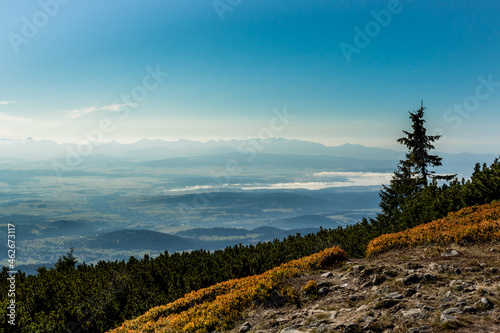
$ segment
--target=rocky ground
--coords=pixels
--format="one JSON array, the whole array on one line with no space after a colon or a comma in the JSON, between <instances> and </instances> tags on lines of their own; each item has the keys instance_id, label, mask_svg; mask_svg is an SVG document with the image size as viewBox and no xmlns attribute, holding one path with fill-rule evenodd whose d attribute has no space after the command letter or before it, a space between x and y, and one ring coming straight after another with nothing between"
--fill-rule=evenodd
<instances>
[{"instance_id":1,"label":"rocky ground","mask_svg":"<svg viewBox=\"0 0 500 333\"><path fill-rule=\"evenodd\" d=\"M311 332L402 332L406 333L433 332L500 332L500 245L490 244L481 246L441 248L431 247L394 251L369 259L351 260L340 268L332 271L316 272L293 279L290 283L300 292L300 301L294 304L289 301L281 305L282 299L275 299L274 305L267 304L255 307L246 312L244 319L230 332L279 332L288 333ZM311 281L308 289L303 289Z\"/></svg>"}]
</instances>

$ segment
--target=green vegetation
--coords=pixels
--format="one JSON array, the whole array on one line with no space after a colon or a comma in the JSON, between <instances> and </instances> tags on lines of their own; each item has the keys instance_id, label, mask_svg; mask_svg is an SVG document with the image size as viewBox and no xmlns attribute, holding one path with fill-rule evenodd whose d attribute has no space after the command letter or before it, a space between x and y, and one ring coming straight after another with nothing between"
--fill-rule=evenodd
<instances>
[{"instance_id":1,"label":"green vegetation","mask_svg":"<svg viewBox=\"0 0 500 333\"><path fill-rule=\"evenodd\" d=\"M389 251L395 249L407 248L425 245L431 245L448 246L452 244L467 245L473 245L496 241L500 241L500 202L496 201L492 203L479 206L467 207L455 212L448 214L447 217L396 233L383 235L372 240L369 244L366 252L368 256Z\"/></svg>"},{"instance_id":2,"label":"green vegetation","mask_svg":"<svg viewBox=\"0 0 500 333\"><path fill-rule=\"evenodd\" d=\"M135 332L139 331L144 333L163 332L212 332L231 328L245 310L253 304L269 301L271 297L279 298L284 301L297 299L297 292L288 282L291 278L312 270L323 269L330 269L340 265L347 260L345 252L337 247L332 247L316 254L286 263L262 274L234 280L230 280L189 294L169 304L151 309L143 315L133 320L125 322L122 326L111 332ZM317 294L317 284L311 280L306 286L305 291L310 295Z\"/></svg>"},{"instance_id":3,"label":"green vegetation","mask_svg":"<svg viewBox=\"0 0 500 333\"><path fill-rule=\"evenodd\" d=\"M80 332L102 332L118 326L124 321L135 317L154 307L170 303L188 293L225 281L263 273L284 263L316 253L336 245L344 250L349 257L363 257L371 239L388 233L400 231L441 218L464 207L489 203L500 198L500 163L497 158L491 166L477 164L470 180L454 180L447 184L438 184L436 178L428 185L426 177L430 175L422 165L438 165L434 157L420 165L410 151L407 162L403 162L395 173L394 181L381 194L382 213L374 219L364 219L355 225L333 229L323 229L314 234L290 236L286 239L246 246L239 245L212 252L203 250L170 254L166 252L153 259L146 255L140 260L132 257L127 261L100 262L94 265L83 264L76 266L78 254L71 251L64 256L53 269L40 268L36 277L21 273L16 276L16 298L17 326L13 327L7 324L6 310L7 306L8 274L5 267L0 274L0 294L4 297L0 302L0 332ZM415 172L425 177L425 184L412 187L406 187L416 181ZM384 195L389 189L396 197L396 201L392 202L393 197ZM408 183L397 182L400 176ZM417 121L423 120L417 113ZM424 152L430 148L429 144Z\"/></svg>"},{"instance_id":4,"label":"green vegetation","mask_svg":"<svg viewBox=\"0 0 500 333\"><path fill-rule=\"evenodd\" d=\"M63 271L69 271L74 270L76 265L78 261L74 256L73 254L74 252L74 248L72 244L69 251L66 256L61 256L55 265L56 270Z\"/></svg>"},{"instance_id":5,"label":"green vegetation","mask_svg":"<svg viewBox=\"0 0 500 333\"><path fill-rule=\"evenodd\" d=\"M213 252L201 250L188 253L163 254L153 259L146 256L140 260L132 257L127 261L101 262L96 265L83 264L72 268L64 263L69 261L63 258L60 267L53 269L39 269L37 276L16 275L16 287L18 291L16 299L18 324L17 331L8 325L5 313L8 299L2 299L0 306L1 326L6 327L5 332L63 332L67 325L91 332L101 332L116 326L124 321L143 313L150 308L171 302L191 291L210 286L226 280L259 274L267 271L283 263L315 253L330 246L329 232L323 230L318 235L294 236L282 241L263 243L253 246L236 246ZM5 267L0 274L0 293L7 295L7 271Z\"/></svg>"},{"instance_id":6,"label":"green vegetation","mask_svg":"<svg viewBox=\"0 0 500 333\"><path fill-rule=\"evenodd\" d=\"M382 212L377 218L380 221L385 221L392 224L399 219L401 211L407 199L411 198L428 186L429 177L433 179L433 185L438 180L443 180L450 181L457 175L434 175L435 171L429 170L429 167L436 167L442 165L442 158L435 155L431 155L430 151L434 149L433 141L439 140L440 136L430 136L426 134L424 115L424 109L423 104L420 109L413 112L409 112L412 123L413 132L403 131L405 136L396 140L401 144L408 148L406 159L400 161L388 186L384 185L380 193L381 200L380 205Z\"/></svg>"},{"instance_id":7,"label":"green vegetation","mask_svg":"<svg viewBox=\"0 0 500 333\"><path fill-rule=\"evenodd\" d=\"M95 265L81 264L72 269L40 269L36 276L17 275L17 317L19 321L17 331L7 324L5 313L7 298L2 299L0 306L1 327L5 327L4 332L65 332L66 326L76 328L70 332L76 332L78 327L85 331L105 331L154 307L174 301L188 292L210 286L223 281L263 273L283 263L315 253L335 245L343 248L350 257L363 257L369 240L397 229L403 230L444 216L463 207L487 203L495 199L500 199L500 163L498 159L490 166L477 166L470 180L461 182L455 181L448 185L431 184L407 200L402 207L396 227L381 220L364 220L356 225L329 230L324 229L315 234L291 236L283 240L248 246L235 246L211 253L203 250L186 253L163 254L153 260L146 255L140 260L132 257L127 261L101 262ZM7 295L7 270L3 269L0 275L0 294Z\"/></svg>"}]
</instances>

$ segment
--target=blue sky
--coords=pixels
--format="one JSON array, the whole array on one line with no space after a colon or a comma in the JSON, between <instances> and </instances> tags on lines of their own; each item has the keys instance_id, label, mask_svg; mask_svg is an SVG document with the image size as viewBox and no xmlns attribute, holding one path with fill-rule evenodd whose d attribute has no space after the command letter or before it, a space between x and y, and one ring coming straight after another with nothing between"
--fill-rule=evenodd
<instances>
[{"instance_id":1,"label":"blue sky","mask_svg":"<svg viewBox=\"0 0 500 333\"><path fill-rule=\"evenodd\" d=\"M143 138L209 140L256 137L262 133L335 145L348 142L372 146L397 147L396 139L409 127L408 111L419 108L421 99L427 107L427 127L430 132L443 134L444 140L436 146L442 151L500 152L500 66L500 4L495 1L296 1L227 0L205 1L166 0L156 1L85 1L57 0L25 1L5 0L0 5L0 137L46 139L62 142L85 142L91 134L105 141L133 142ZM285 111L295 117L284 126L270 128L275 112ZM157 71L156 79L150 74Z\"/></svg>"}]
</instances>

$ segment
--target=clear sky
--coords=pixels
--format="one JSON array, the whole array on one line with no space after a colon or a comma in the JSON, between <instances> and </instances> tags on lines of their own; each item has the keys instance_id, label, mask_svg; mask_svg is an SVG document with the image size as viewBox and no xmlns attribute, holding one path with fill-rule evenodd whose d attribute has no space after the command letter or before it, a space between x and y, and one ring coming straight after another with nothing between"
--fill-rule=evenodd
<instances>
[{"instance_id":1,"label":"clear sky","mask_svg":"<svg viewBox=\"0 0 500 333\"><path fill-rule=\"evenodd\" d=\"M427 128L430 132L443 134L445 139L437 146L440 151L500 152L500 3L496 1L408 1L326 1L213 0L205 1L168 0L135 1L125 0L96 1L52 0L30 1L5 0L0 3L0 137L46 139L62 142L85 142L88 137L111 141L131 142L144 138L207 140L272 136L308 140L335 146L348 142L372 146L395 147L403 129L409 129L408 111L419 108L422 98L426 107ZM294 116L281 122L274 119L282 111Z\"/></svg>"}]
</instances>

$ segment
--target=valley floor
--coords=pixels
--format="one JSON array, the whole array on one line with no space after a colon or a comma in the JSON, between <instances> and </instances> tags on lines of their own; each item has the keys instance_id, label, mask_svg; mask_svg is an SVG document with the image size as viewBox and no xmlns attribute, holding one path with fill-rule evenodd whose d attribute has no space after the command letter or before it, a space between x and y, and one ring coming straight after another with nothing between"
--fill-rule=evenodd
<instances>
[{"instance_id":1,"label":"valley floor","mask_svg":"<svg viewBox=\"0 0 500 333\"><path fill-rule=\"evenodd\" d=\"M286 333L313 332L317 333L324 332L407 332L411 333L428 332L500 332L500 244L480 245L482 246L440 248L435 246L393 251L372 258L351 260L338 269L330 272L322 271L294 278L290 283L299 290L312 280L318 285L308 295L301 293L301 305L286 303L279 306L265 305L254 307L245 313L244 320L240 321L231 332L281 332ZM275 303L281 303L278 298Z\"/></svg>"}]
</instances>

